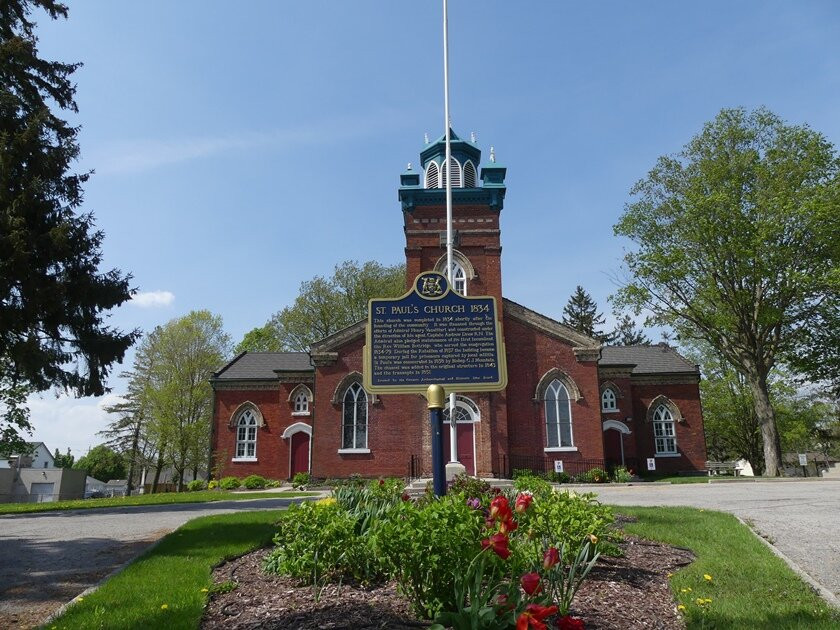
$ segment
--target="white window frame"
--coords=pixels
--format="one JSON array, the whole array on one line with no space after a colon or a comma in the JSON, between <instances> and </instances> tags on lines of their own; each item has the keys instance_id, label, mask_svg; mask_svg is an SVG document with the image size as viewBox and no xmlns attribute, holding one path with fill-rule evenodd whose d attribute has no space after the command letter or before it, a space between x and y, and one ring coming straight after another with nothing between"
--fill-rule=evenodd
<instances>
[{"instance_id":1,"label":"white window frame","mask_svg":"<svg viewBox=\"0 0 840 630\"><path fill-rule=\"evenodd\" d=\"M310 416L310 406L311 402L308 393L302 387L295 397L293 404L293 416Z\"/></svg>"},{"instance_id":2,"label":"white window frame","mask_svg":"<svg viewBox=\"0 0 840 630\"><path fill-rule=\"evenodd\" d=\"M236 423L236 431L235 454L232 461L257 461L257 433L258 426L257 417L253 410L249 408L243 411Z\"/></svg>"},{"instance_id":3,"label":"white window frame","mask_svg":"<svg viewBox=\"0 0 840 630\"><path fill-rule=\"evenodd\" d=\"M558 379L554 379L548 386L545 391L544 410L545 415L546 437L546 445L544 449L545 452L553 452L576 451L578 450L574 443L573 428L573 420L571 402L571 397L565 385ZM569 438L570 444L563 444L560 418L561 400L558 395L562 389L566 396L566 403L568 411ZM550 429L548 422L549 414L549 405L554 405L555 417L557 419L556 428L557 446L551 446L548 438Z\"/></svg>"},{"instance_id":4,"label":"white window frame","mask_svg":"<svg viewBox=\"0 0 840 630\"><path fill-rule=\"evenodd\" d=\"M338 452L341 453L369 453L368 443L369 427L369 415L367 394L359 382L354 382L347 389L342 399L341 438L341 447ZM352 396L353 432L353 441L351 445L345 444L344 439L347 413L348 396ZM364 444L359 444L356 439L359 420L358 416L360 399L364 400L365 423Z\"/></svg>"},{"instance_id":5,"label":"white window frame","mask_svg":"<svg viewBox=\"0 0 840 630\"><path fill-rule=\"evenodd\" d=\"M468 292L468 285L466 272L463 266L453 257L452 264L452 289L456 292L463 296L467 296Z\"/></svg>"},{"instance_id":6,"label":"white window frame","mask_svg":"<svg viewBox=\"0 0 840 630\"><path fill-rule=\"evenodd\" d=\"M665 404L661 404L654 410L652 423L655 445L655 454L658 456L669 456L678 455L676 435L676 424L671 411Z\"/></svg>"},{"instance_id":7,"label":"white window frame","mask_svg":"<svg viewBox=\"0 0 840 630\"><path fill-rule=\"evenodd\" d=\"M617 397L613 389L608 387L602 392L601 399L601 408L602 412L611 413L615 413L619 411L617 403Z\"/></svg>"},{"instance_id":8,"label":"white window frame","mask_svg":"<svg viewBox=\"0 0 840 630\"><path fill-rule=\"evenodd\" d=\"M426 189L433 188L440 188L441 177L440 174L441 170L438 164L432 160L427 165L424 175L424 186ZM434 174L434 181L429 181L432 179L430 175ZM433 183L436 185L431 185Z\"/></svg>"}]
</instances>

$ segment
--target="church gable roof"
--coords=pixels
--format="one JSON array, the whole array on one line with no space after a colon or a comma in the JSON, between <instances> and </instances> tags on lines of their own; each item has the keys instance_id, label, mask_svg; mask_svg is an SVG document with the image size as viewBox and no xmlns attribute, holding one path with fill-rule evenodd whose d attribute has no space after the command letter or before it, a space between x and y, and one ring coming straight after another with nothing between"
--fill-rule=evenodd
<instances>
[{"instance_id":1,"label":"church gable roof","mask_svg":"<svg viewBox=\"0 0 840 630\"><path fill-rule=\"evenodd\" d=\"M656 344L654 345L615 346L606 346L602 348L599 366L604 367L633 366L632 375L666 374L686 373L699 374L698 367L679 354L676 350L665 344Z\"/></svg>"},{"instance_id":2,"label":"church gable roof","mask_svg":"<svg viewBox=\"0 0 840 630\"><path fill-rule=\"evenodd\" d=\"M334 351L353 341L365 336L365 332L367 321L367 317L312 344L311 349L311 354L316 355Z\"/></svg>"},{"instance_id":3,"label":"church gable roof","mask_svg":"<svg viewBox=\"0 0 840 630\"><path fill-rule=\"evenodd\" d=\"M238 355L218 371L213 374L212 380L276 380L279 372L308 372L314 370L308 353L304 352L243 352Z\"/></svg>"},{"instance_id":4,"label":"church gable roof","mask_svg":"<svg viewBox=\"0 0 840 630\"><path fill-rule=\"evenodd\" d=\"M521 305L507 298L503 298L504 315L531 327L567 342L576 347L594 349L600 348L600 342L564 324Z\"/></svg>"}]
</instances>

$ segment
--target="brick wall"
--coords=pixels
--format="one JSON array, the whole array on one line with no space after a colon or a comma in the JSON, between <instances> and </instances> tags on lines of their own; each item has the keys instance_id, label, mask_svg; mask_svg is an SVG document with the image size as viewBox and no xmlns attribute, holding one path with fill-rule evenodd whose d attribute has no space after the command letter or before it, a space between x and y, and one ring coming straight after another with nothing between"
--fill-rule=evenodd
<instances>
[{"instance_id":1,"label":"brick wall","mask_svg":"<svg viewBox=\"0 0 840 630\"><path fill-rule=\"evenodd\" d=\"M633 383L634 420L637 452L640 458L655 457L655 445L652 423L647 423L647 413L652 401L660 395L667 396L677 407L685 421L675 423L676 440L679 457L656 457L657 472L666 473L693 470L703 470L707 456L700 399L699 385L689 383L681 384L651 383L645 384Z\"/></svg>"},{"instance_id":2,"label":"brick wall","mask_svg":"<svg viewBox=\"0 0 840 630\"><path fill-rule=\"evenodd\" d=\"M298 422L310 423L311 417L301 416L292 416L293 404L287 400L291 392L300 383L269 383L265 385L271 389L219 389L214 392L216 401L212 449L222 461L222 476L236 476L241 478L253 474L261 475L267 478L280 480L289 478L289 469L290 439L283 439L282 434L289 425ZM255 404L263 415L265 426L257 429L256 462L234 462L236 447L236 429L230 425L231 416L241 404L247 401ZM311 389L312 383L306 383Z\"/></svg>"},{"instance_id":3,"label":"brick wall","mask_svg":"<svg viewBox=\"0 0 840 630\"><path fill-rule=\"evenodd\" d=\"M510 454L546 457L573 461L582 458L603 458L603 444L601 432L600 397L597 366L595 362L578 362L570 345L527 326L512 318L505 318L505 338L507 353L509 380L506 394L507 404L508 445ZM545 453L546 437L544 406L542 402L534 402L535 389L541 377L551 368L558 368L564 371L574 380L582 396L581 400L571 402L573 439L578 452Z\"/></svg>"}]
</instances>

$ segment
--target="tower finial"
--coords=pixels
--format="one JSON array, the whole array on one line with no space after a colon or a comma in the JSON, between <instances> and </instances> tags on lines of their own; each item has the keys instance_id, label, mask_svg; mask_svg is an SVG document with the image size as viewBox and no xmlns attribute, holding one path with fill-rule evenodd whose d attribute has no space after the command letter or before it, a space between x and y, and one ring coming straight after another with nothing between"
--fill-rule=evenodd
<instances>
[{"instance_id":1,"label":"tower finial","mask_svg":"<svg viewBox=\"0 0 840 630\"><path fill-rule=\"evenodd\" d=\"M473 130L470 134L471 141L472 143L476 143L476 134Z\"/></svg>"},{"instance_id":2,"label":"tower finial","mask_svg":"<svg viewBox=\"0 0 840 630\"><path fill-rule=\"evenodd\" d=\"M424 143L427 144L430 142L428 132L424 133Z\"/></svg>"},{"instance_id":3,"label":"tower finial","mask_svg":"<svg viewBox=\"0 0 840 630\"><path fill-rule=\"evenodd\" d=\"M491 146L490 149L490 158L489 158L491 163L495 163L496 162L495 151L494 146Z\"/></svg>"},{"instance_id":4,"label":"tower finial","mask_svg":"<svg viewBox=\"0 0 840 630\"><path fill-rule=\"evenodd\" d=\"M411 171L412 169L412 165L410 161L407 165L407 171Z\"/></svg>"}]
</instances>

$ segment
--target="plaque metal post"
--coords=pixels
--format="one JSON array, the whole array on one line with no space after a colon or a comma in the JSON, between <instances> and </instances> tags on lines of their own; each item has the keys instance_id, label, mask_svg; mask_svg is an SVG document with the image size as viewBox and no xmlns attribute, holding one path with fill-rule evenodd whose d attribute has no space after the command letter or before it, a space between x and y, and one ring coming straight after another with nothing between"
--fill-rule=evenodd
<instances>
[{"instance_id":1,"label":"plaque metal post","mask_svg":"<svg viewBox=\"0 0 840 630\"><path fill-rule=\"evenodd\" d=\"M446 481L443 442L443 409L445 405L445 392L443 387L439 385L432 385L428 387L426 396L430 413L432 452L433 482L434 494L439 497L446 495Z\"/></svg>"}]
</instances>

